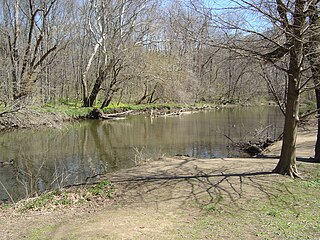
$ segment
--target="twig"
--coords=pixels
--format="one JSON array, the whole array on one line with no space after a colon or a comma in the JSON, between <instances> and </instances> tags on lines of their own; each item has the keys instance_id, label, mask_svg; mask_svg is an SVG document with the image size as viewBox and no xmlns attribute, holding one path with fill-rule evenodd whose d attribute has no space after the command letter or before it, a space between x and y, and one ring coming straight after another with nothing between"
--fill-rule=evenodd
<instances>
[{"instance_id":1,"label":"twig","mask_svg":"<svg viewBox=\"0 0 320 240\"><path fill-rule=\"evenodd\" d=\"M271 124L267 126L254 135L251 139L252 140L261 134L267 129L273 125Z\"/></svg>"},{"instance_id":2,"label":"twig","mask_svg":"<svg viewBox=\"0 0 320 240\"><path fill-rule=\"evenodd\" d=\"M307 112L299 117L300 120L302 120L302 119L307 117L311 115L320 111L320 108L316 109L310 112Z\"/></svg>"},{"instance_id":3,"label":"twig","mask_svg":"<svg viewBox=\"0 0 320 240\"><path fill-rule=\"evenodd\" d=\"M234 141L228 136L224 134L221 134L233 143L233 144L238 145L240 145Z\"/></svg>"},{"instance_id":4,"label":"twig","mask_svg":"<svg viewBox=\"0 0 320 240\"><path fill-rule=\"evenodd\" d=\"M12 197L10 193L8 192L6 188L2 182L1 180L0 183L3 188L7 194L13 204L15 204L15 202Z\"/></svg>"}]
</instances>

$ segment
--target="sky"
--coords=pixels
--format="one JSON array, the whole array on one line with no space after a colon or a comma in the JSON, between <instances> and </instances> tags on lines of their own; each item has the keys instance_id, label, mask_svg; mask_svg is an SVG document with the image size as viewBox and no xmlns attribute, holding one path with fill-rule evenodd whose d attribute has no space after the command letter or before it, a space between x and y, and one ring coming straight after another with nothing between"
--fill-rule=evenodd
<instances>
[{"instance_id":1,"label":"sky","mask_svg":"<svg viewBox=\"0 0 320 240\"><path fill-rule=\"evenodd\" d=\"M252 29L256 31L264 31L265 29L270 27L270 22L265 19L259 14L257 12L249 11L251 10L240 9L240 5L239 5L232 0L202 0L205 2L206 6L212 9L216 12L222 14L228 12L228 13L232 18L232 14L230 14L230 11L233 9L237 17L241 16L245 24L243 27L248 29Z\"/></svg>"},{"instance_id":2,"label":"sky","mask_svg":"<svg viewBox=\"0 0 320 240\"><path fill-rule=\"evenodd\" d=\"M227 0L204 0L204 1L208 7L219 8L225 8L235 6L237 5L231 1Z\"/></svg>"}]
</instances>

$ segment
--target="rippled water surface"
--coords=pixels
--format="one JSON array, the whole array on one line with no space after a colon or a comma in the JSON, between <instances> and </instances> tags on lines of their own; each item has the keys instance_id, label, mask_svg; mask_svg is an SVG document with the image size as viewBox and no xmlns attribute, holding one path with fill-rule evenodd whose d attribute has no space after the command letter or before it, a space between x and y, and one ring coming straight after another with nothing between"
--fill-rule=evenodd
<instances>
[{"instance_id":1,"label":"rippled water surface","mask_svg":"<svg viewBox=\"0 0 320 240\"><path fill-rule=\"evenodd\" d=\"M7 162L13 161L13 165L0 165L0 201L8 201L9 195L16 200L45 190L63 186L89 182L97 175L123 168L129 168L142 159L153 159L162 156L171 156L179 154L202 158L245 156L244 154L229 146L231 143L226 136L235 141L247 141L259 133L265 137L276 137L282 132L283 118L278 109L269 107L259 108L229 108L183 115L179 116L151 118L147 116L130 116L126 120L110 121L86 121L65 125L60 129L19 130L14 132L0 133L0 162Z\"/></svg>"}]
</instances>

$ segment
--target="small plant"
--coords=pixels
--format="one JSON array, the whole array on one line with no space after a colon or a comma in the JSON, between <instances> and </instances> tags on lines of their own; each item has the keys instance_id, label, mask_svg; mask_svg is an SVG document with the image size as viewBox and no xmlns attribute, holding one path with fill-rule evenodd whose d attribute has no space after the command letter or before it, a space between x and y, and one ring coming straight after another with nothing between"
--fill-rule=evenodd
<instances>
[{"instance_id":1,"label":"small plant","mask_svg":"<svg viewBox=\"0 0 320 240\"><path fill-rule=\"evenodd\" d=\"M134 160L133 160L136 166L138 166L149 161L151 160L147 158L144 150L146 149L143 147L140 149L136 147L133 147L134 152L135 150Z\"/></svg>"},{"instance_id":2,"label":"small plant","mask_svg":"<svg viewBox=\"0 0 320 240\"><path fill-rule=\"evenodd\" d=\"M281 214L279 210L275 209L272 209L268 211L267 214L268 215L274 217L279 217Z\"/></svg>"},{"instance_id":3,"label":"small plant","mask_svg":"<svg viewBox=\"0 0 320 240\"><path fill-rule=\"evenodd\" d=\"M103 180L105 181L102 181L89 188L88 191L89 192L93 195L96 196L101 196L111 198L114 191L114 190L113 186L111 182L107 180Z\"/></svg>"},{"instance_id":4,"label":"small plant","mask_svg":"<svg viewBox=\"0 0 320 240\"><path fill-rule=\"evenodd\" d=\"M72 204L72 200L70 198L68 194L68 192L63 192L58 195L56 195L55 198L53 202L53 204L57 206L62 205L68 205Z\"/></svg>"},{"instance_id":5,"label":"small plant","mask_svg":"<svg viewBox=\"0 0 320 240\"><path fill-rule=\"evenodd\" d=\"M54 192L49 192L51 193L45 193L34 199L29 200L24 206L23 210L38 209L45 207L48 204L53 200L54 196Z\"/></svg>"},{"instance_id":6,"label":"small plant","mask_svg":"<svg viewBox=\"0 0 320 240\"><path fill-rule=\"evenodd\" d=\"M213 212L217 210L216 206L213 204L207 204L209 205L205 205L203 208L203 210L207 211L208 212Z\"/></svg>"},{"instance_id":7,"label":"small plant","mask_svg":"<svg viewBox=\"0 0 320 240\"><path fill-rule=\"evenodd\" d=\"M14 205L6 203L1 205L0 204L0 209L5 210L9 209Z\"/></svg>"}]
</instances>

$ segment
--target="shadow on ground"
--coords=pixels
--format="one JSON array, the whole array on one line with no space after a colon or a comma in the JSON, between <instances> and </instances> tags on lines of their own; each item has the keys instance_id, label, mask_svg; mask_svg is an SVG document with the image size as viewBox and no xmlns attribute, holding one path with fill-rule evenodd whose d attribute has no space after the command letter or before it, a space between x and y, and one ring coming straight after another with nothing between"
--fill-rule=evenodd
<instances>
[{"instance_id":1,"label":"shadow on ground","mask_svg":"<svg viewBox=\"0 0 320 240\"><path fill-rule=\"evenodd\" d=\"M141 167L128 170L123 174L113 175L109 176L113 183L120 185L122 199L126 204L133 203L156 204L157 208L166 207L169 203L174 203L182 208L191 203L196 203L201 208L208 205L224 205L241 203L241 199L245 196L245 198L256 197L261 194L268 198L277 192L275 183L279 183L279 176L271 172L277 162L272 159L249 159L245 160L241 159L198 159L182 157L180 158L166 158L157 163L152 163L152 166Z\"/></svg>"}]
</instances>

